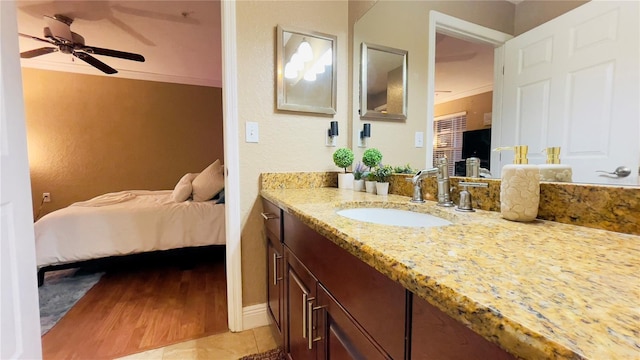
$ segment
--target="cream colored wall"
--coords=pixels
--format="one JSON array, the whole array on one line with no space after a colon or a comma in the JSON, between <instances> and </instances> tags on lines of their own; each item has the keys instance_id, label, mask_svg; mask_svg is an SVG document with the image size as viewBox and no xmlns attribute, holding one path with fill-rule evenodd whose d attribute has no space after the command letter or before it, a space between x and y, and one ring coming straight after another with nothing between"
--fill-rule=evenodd
<instances>
[{"instance_id":1,"label":"cream colored wall","mask_svg":"<svg viewBox=\"0 0 640 360\"><path fill-rule=\"evenodd\" d=\"M492 112L492 102L493 92L486 92L484 93L459 99L440 104L435 105L434 110L434 117L458 113L463 111L467 111L466 130L477 130L491 127L491 125L484 125L484 114Z\"/></svg>"},{"instance_id":2,"label":"cream colored wall","mask_svg":"<svg viewBox=\"0 0 640 360\"><path fill-rule=\"evenodd\" d=\"M259 195L259 176L261 172L314 171L338 170L332 162L332 154L337 148L325 146L325 136L331 120L338 120L339 127L338 147L348 146L348 47L348 1L238 1L236 5L238 73L238 114L240 134L240 182L242 230L241 237L243 292L243 302L244 306L266 302L266 251L261 213L262 208ZM275 29L278 24L337 35L337 113L333 116L278 112L275 108ZM258 122L259 126L259 143L245 143L244 130L246 121Z\"/></svg>"},{"instance_id":3,"label":"cream colored wall","mask_svg":"<svg viewBox=\"0 0 640 360\"><path fill-rule=\"evenodd\" d=\"M509 34L513 33L513 23L515 8L513 4L505 1L404 1L380 0L354 25L354 44L353 71L359 71L360 44L364 42L408 50L408 112L406 121L398 121L360 120L358 113L359 104L353 103L353 127L352 142L357 145L357 137L365 122L372 124L372 136L369 141L369 147L377 147L383 154L383 163L397 165L409 163L417 168L427 165L426 147L418 148L414 147L414 136L417 131L425 132L425 135L433 129L427 129L427 74L429 11L434 10ZM359 99L359 76L354 74L352 94L353 99ZM361 159L364 149L355 147L356 159Z\"/></svg>"},{"instance_id":4,"label":"cream colored wall","mask_svg":"<svg viewBox=\"0 0 640 360\"><path fill-rule=\"evenodd\" d=\"M183 174L201 170L217 158L223 159L222 114L221 110L222 92L219 88L164 83L23 68L22 72L34 214L38 211L43 192L50 192L52 201L43 206L42 215L75 202L85 200L103 193L131 189L172 189Z\"/></svg>"},{"instance_id":5,"label":"cream colored wall","mask_svg":"<svg viewBox=\"0 0 640 360\"><path fill-rule=\"evenodd\" d=\"M519 35L558 16L563 14L589 1L581 0L555 0L551 1L533 0L527 0L518 4L515 11L514 30L514 35Z\"/></svg>"}]
</instances>

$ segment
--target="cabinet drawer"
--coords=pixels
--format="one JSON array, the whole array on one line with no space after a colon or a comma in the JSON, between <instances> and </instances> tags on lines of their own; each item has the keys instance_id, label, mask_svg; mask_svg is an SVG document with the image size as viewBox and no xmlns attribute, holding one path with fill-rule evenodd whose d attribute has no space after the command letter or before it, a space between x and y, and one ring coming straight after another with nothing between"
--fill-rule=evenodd
<instances>
[{"instance_id":1,"label":"cabinet drawer","mask_svg":"<svg viewBox=\"0 0 640 360\"><path fill-rule=\"evenodd\" d=\"M263 198L262 201L263 206L263 210L261 214L264 220L265 229L266 229L268 237L278 242L282 242L282 213L281 209L274 204L267 200Z\"/></svg>"},{"instance_id":2,"label":"cabinet drawer","mask_svg":"<svg viewBox=\"0 0 640 360\"><path fill-rule=\"evenodd\" d=\"M288 213L284 213L285 244L328 290L331 294L371 337L394 359L403 359L405 343L406 291L402 286L383 275L374 269L310 228Z\"/></svg>"}]
</instances>

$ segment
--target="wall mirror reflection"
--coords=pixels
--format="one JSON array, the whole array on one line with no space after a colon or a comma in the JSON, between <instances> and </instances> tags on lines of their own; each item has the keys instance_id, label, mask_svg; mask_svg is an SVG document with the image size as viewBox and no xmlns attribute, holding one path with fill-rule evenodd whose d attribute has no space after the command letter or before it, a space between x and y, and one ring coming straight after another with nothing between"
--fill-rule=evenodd
<instances>
[{"instance_id":1,"label":"wall mirror reflection","mask_svg":"<svg viewBox=\"0 0 640 360\"><path fill-rule=\"evenodd\" d=\"M287 27L277 26L277 70L277 109L280 110L326 114L336 114L336 54L337 40L336 36Z\"/></svg>"},{"instance_id":2,"label":"wall mirror reflection","mask_svg":"<svg viewBox=\"0 0 640 360\"><path fill-rule=\"evenodd\" d=\"M387 119L402 120L406 119L407 105L407 51L384 46L362 43L361 48L361 94L360 119Z\"/></svg>"}]
</instances>

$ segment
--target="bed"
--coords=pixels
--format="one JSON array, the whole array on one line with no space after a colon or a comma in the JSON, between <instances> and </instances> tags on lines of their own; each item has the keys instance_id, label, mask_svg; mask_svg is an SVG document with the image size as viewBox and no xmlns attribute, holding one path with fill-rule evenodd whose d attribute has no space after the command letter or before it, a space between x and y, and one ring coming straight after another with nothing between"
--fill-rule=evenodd
<instances>
[{"instance_id":1,"label":"bed","mask_svg":"<svg viewBox=\"0 0 640 360\"><path fill-rule=\"evenodd\" d=\"M225 219L223 178L222 183L210 188L211 179L205 179L208 187L204 193L198 185L198 179L209 167L201 173L187 174L179 181L174 190L151 191L147 190L136 190L108 193L83 202L79 202L45 215L34 224L38 273L38 284L42 284L45 271L71 267L76 264L96 259L167 250L225 244Z\"/></svg>"}]
</instances>

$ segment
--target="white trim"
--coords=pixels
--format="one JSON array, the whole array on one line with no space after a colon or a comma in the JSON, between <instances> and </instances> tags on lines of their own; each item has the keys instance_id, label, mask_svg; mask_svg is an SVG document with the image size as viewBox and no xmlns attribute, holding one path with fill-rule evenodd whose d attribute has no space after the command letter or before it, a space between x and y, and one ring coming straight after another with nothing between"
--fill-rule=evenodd
<instances>
[{"instance_id":1,"label":"white trim","mask_svg":"<svg viewBox=\"0 0 640 360\"><path fill-rule=\"evenodd\" d=\"M457 117L464 116L467 114L467 111L464 111L460 112L449 114L442 115L434 118L434 121L438 121L455 118Z\"/></svg>"},{"instance_id":2,"label":"white trim","mask_svg":"<svg viewBox=\"0 0 640 360\"><path fill-rule=\"evenodd\" d=\"M263 304L258 304L244 307L242 310L244 330L255 328L268 325L271 323L270 318L268 315L267 307L267 303L261 303Z\"/></svg>"},{"instance_id":3,"label":"white trim","mask_svg":"<svg viewBox=\"0 0 640 360\"><path fill-rule=\"evenodd\" d=\"M21 67L28 68L84 74L88 75L105 76L130 79L152 81L212 87L222 87L222 81L215 79L199 78L143 72L124 70L118 70L118 74L106 75L98 71L94 68L88 65L84 65L77 62L67 64L48 61L29 59L21 59Z\"/></svg>"},{"instance_id":4,"label":"white trim","mask_svg":"<svg viewBox=\"0 0 640 360\"><path fill-rule=\"evenodd\" d=\"M454 95L449 96L445 94L441 94L441 96L436 97L435 102L436 105L464 98L489 92L493 90L493 83L486 85L473 89L459 92Z\"/></svg>"},{"instance_id":5,"label":"white trim","mask_svg":"<svg viewBox=\"0 0 640 360\"><path fill-rule=\"evenodd\" d=\"M432 10L429 14L428 45L427 100L427 129L433 129L433 119L435 100L435 46L436 32L442 33L457 38L477 43L489 44L495 47L499 47L513 36L469 22ZM494 87L493 105L501 104L501 99L497 99L495 88L502 89L502 75L494 71ZM427 146L426 168L432 168L433 150L433 146ZM427 131L426 144L433 144L433 131ZM493 109L493 122L496 123L496 118L500 116L500 112ZM494 69L496 62L503 60L496 58L494 61ZM499 97L502 94L500 90Z\"/></svg>"},{"instance_id":6,"label":"white trim","mask_svg":"<svg viewBox=\"0 0 640 360\"><path fill-rule=\"evenodd\" d=\"M224 153L226 173L225 186L225 195L227 199L225 207L226 253L228 325L230 330L234 332L243 331L242 284L241 259L241 228L239 178L239 139L237 101L237 62L236 39L236 0L221 1L222 51L223 84L222 91L223 97Z\"/></svg>"}]
</instances>

